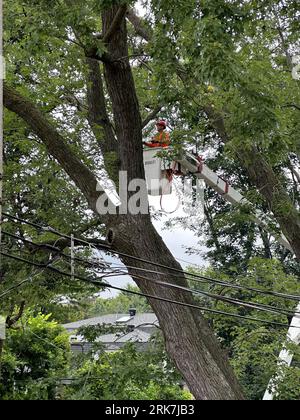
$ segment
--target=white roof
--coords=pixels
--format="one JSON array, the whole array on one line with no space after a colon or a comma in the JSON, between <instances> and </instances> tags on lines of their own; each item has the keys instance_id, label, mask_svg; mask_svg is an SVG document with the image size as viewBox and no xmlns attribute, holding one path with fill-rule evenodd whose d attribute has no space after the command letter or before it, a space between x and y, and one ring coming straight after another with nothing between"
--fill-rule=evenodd
<instances>
[{"instance_id":1,"label":"white roof","mask_svg":"<svg viewBox=\"0 0 300 420\"><path fill-rule=\"evenodd\" d=\"M154 313L144 313L138 314L138 312L135 316L131 317L127 314L111 314L77 321L72 323L64 324L63 327L70 331L76 330L81 327L86 326L92 326L106 324L116 324L118 320L126 317L127 321L122 321L122 325L132 325L135 327L144 326L145 324L151 326L152 323L158 325L158 319Z\"/></svg>"}]
</instances>

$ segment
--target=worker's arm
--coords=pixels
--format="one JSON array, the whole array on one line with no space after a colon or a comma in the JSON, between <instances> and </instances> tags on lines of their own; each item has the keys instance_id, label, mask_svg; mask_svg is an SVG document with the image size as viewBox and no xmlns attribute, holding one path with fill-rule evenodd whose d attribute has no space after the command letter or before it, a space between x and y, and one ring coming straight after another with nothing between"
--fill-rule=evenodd
<instances>
[{"instance_id":1,"label":"worker's arm","mask_svg":"<svg viewBox=\"0 0 300 420\"><path fill-rule=\"evenodd\" d=\"M165 138L164 143L168 145L171 143L170 135L169 132L165 132Z\"/></svg>"}]
</instances>

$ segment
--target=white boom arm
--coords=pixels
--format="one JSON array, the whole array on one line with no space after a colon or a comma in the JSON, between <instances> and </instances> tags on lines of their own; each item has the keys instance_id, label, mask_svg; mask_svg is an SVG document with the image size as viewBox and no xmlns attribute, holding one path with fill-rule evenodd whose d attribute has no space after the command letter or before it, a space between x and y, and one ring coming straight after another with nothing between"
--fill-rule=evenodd
<instances>
[{"instance_id":1,"label":"white boom arm","mask_svg":"<svg viewBox=\"0 0 300 420\"><path fill-rule=\"evenodd\" d=\"M291 341L298 345L300 344L300 315L296 314L291 322L291 326L288 332L287 338ZM290 367L293 359L293 355L291 352L284 348L281 352L279 356L278 366L286 365ZM268 387L264 395L263 400L273 400L277 393L276 387L272 378L269 383ZM300 302L295 312L300 312ZM279 377L282 375L277 375L277 379L282 380L285 378Z\"/></svg>"},{"instance_id":2,"label":"white boom arm","mask_svg":"<svg viewBox=\"0 0 300 420\"><path fill-rule=\"evenodd\" d=\"M230 186L228 182L227 182L215 173L197 157L189 153L185 153L178 161L181 165L183 169L190 172L195 174L199 179L203 179L206 183L218 193L222 195L226 200L235 205L240 204L248 204L252 206L253 205L240 194L240 193ZM265 229L270 230L266 222L264 221L265 217L260 211L256 211L253 217L254 221L259 225ZM280 244L293 253L291 246L285 236L281 234L282 235L276 236L276 238ZM276 235L273 233L274 237Z\"/></svg>"}]
</instances>

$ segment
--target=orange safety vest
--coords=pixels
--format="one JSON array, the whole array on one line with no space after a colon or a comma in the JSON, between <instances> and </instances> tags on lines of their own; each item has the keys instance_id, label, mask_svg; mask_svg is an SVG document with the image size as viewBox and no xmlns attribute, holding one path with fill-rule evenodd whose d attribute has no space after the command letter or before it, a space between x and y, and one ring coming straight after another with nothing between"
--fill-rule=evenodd
<instances>
[{"instance_id":1,"label":"orange safety vest","mask_svg":"<svg viewBox=\"0 0 300 420\"><path fill-rule=\"evenodd\" d=\"M167 147L169 146L171 142L169 133L164 131L165 132L158 133L154 136L151 143L150 142L144 143L149 147Z\"/></svg>"}]
</instances>

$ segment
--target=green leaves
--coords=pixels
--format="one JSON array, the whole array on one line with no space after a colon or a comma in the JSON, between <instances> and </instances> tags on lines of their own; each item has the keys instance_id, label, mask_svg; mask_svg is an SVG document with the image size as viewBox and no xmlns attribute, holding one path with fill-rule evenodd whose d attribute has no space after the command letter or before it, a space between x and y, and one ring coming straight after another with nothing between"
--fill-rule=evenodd
<instances>
[{"instance_id":1,"label":"green leaves","mask_svg":"<svg viewBox=\"0 0 300 420\"><path fill-rule=\"evenodd\" d=\"M160 340L154 340L152 344L149 348L141 352L137 348L133 343L126 344L120 351L100 354L97 361L90 360L83 364L83 366L73 373L77 376L73 386L68 391L66 397L68 399L111 400L129 400L156 399L160 400L167 399L191 399L191 395L187 392L180 390L180 377L168 359L160 344Z\"/></svg>"},{"instance_id":2,"label":"green leaves","mask_svg":"<svg viewBox=\"0 0 300 420\"><path fill-rule=\"evenodd\" d=\"M140 296L123 293L120 293L119 295L113 298L109 299L98 298L95 302L91 307L89 311L89 316L98 316L107 314L120 313L127 313L130 308L135 308L138 313L152 312L152 310L146 299ZM127 284L127 289L133 291L138 291L138 288Z\"/></svg>"},{"instance_id":3,"label":"green leaves","mask_svg":"<svg viewBox=\"0 0 300 420\"><path fill-rule=\"evenodd\" d=\"M7 339L4 350L2 365L2 383L0 387L0 399L53 399L57 378L65 374L70 355L70 349L68 336L62 328L55 322L49 320L50 315L37 314L35 317L32 313L28 312L16 329L8 330Z\"/></svg>"},{"instance_id":4,"label":"green leaves","mask_svg":"<svg viewBox=\"0 0 300 420\"><path fill-rule=\"evenodd\" d=\"M279 394L277 399L297 399L299 371L298 361L300 354L300 347L286 341L286 330L262 326L258 324L241 322L231 318L215 316L207 316L216 333L230 357L231 362L249 400L261 400L271 378L277 371L278 356L284 344L294 355L295 364L291 367L283 369L287 375L283 381L280 380L280 373L277 381ZM248 287L257 288L261 290L292 294L297 294L299 290L298 278L285 273L280 261L254 258L249 263L247 268L243 274L231 267L232 276L225 275L218 271L207 270L204 275L223 280ZM272 306L276 308L282 308L286 310L295 310L295 302L275 298L271 296L258 294L254 292L237 290L215 285L209 288L213 293L235 298L245 301ZM230 305L220 301L216 302L206 298L201 298L201 302L212 308L232 313L262 318L265 320L287 322L288 316L276 316Z\"/></svg>"}]
</instances>

